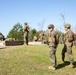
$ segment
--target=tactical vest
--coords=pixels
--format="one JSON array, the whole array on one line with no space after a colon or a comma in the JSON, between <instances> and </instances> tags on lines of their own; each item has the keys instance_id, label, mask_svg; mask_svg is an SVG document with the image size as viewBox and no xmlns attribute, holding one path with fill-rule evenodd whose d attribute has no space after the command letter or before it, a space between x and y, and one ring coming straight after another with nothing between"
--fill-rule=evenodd
<instances>
[{"instance_id":1,"label":"tactical vest","mask_svg":"<svg viewBox=\"0 0 76 75\"><path fill-rule=\"evenodd\" d=\"M3 38L2 34L1 36L0 34L0 40L4 39Z\"/></svg>"},{"instance_id":2,"label":"tactical vest","mask_svg":"<svg viewBox=\"0 0 76 75\"><path fill-rule=\"evenodd\" d=\"M64 40L67 45L69 46L73 46L74 37L74 33L70 30L71 31L66 32L64 36Z\"/></svg>"},{"instance_id":3,"label":"tactical vest","mask_svg":"<svg viewBox=\"0 0 76 75\"><path fill-rule=\"evenodd\" d=\"M57 44L58 46L59 40L59 36L56 31L52 31L52 33L51 31L48 38L49 46L54 46L55 48Z\"/></svg>"},{"instance_id":4,"label":"tactical vest","mask_svg":"<svg viewBox=\"0 0 76 75\"><path fill-rule=\"evenodd\" d=\"M30 29L28 25L24 25L24 30L25 32L29 32Z\"/></svg>"}]
</instances>

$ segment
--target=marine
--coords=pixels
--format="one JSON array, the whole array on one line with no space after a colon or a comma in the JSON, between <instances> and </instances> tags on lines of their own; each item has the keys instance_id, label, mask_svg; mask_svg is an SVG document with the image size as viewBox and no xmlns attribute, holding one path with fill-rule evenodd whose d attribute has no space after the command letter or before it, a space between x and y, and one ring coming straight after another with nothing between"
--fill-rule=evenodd
<instances>
[{"instance_id":1,"label":"marine","mask_svg":"<svg viewBox=\"0 0 76 75\"><path fill-rule=\"evenodd\" d=\"M30 30L30 29L27 23L25 21L24 26L24 30L23 28L24 36L24 45L28 45L28 34Z\"/></svg>"},{"instance_id":2,"label":"marine","mask_svg":"<svg viewBox=\"0 0 76 75\"><path fill-rule=\"evenodd\" d=\"M61 53L62 57L62 62L64 62L65 56L66 51L67 52L69 60L70 60L70 64L67 66L65 67L73 68L74 67L73 62L74 64L74 59L72 51L73 44L74 38L74 34L71 30L70 27L71 29L71 25L69 24L65 24L65 30L66 32L64 36L64 43L65 41L64 46Z\"/></svg>"},{"instance_id":3,"label":"marine","mask_svg":"<svg viewBox=\"0 0 76 75\"><path fill-rule=\"evenodd\" d=\"M4 37L0 31L0 40L3 41L4 39Z\"/></svg>"},{"instance_id":4,"label":"marine","mask_svg":"<svg viewBox=\"0 0 76 75\"><path fill-rule=\"evenodd\" d=\"M47 68L51 70L56 70L57 66L56 55L56 49L58 45L59 41L59 37L58 33L54 30L54 25L53 24L49 24L48 27L50 34L49 32L48 40L50 52L50 58L52 65L51 65Z\"/></svg>"},{"instance_id":5,"label":"marine","mask_svg":"<svg viewBox=\"0 0 76 75\"><path fill-rule=\"evenodd\" d=\"M39 40L39 42L40 40L43 45L44 41L44 34L43 30L41 30L39 36L40 37Z\"/></svg>"}]
</instances>

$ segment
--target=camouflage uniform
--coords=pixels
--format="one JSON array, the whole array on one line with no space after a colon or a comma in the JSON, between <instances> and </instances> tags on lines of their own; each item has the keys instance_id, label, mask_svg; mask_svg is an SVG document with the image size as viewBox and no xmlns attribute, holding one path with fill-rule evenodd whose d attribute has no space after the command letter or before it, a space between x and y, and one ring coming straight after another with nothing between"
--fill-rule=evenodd
<instances>
[{"instance_id":1,"label":"camouflage uniform","mask_svg":"<svg viewBox=\"0 0 76 75\"><path fill-rule=\"evenodd\" d=\"M42 44L43 43L44 37L44 33L41 29L39 36L40 36L40 40Z\"/></svg>"},{"instance_id":2,"label":"camouflage uniform","mask_svg":"<svg viewBox=\"0 0 76 75\"><path fill-rule=\"evenodd\" d=\"M26 22L24 24L24 30L23 28L24 36L24 44L28 45L28 37L29 29L30 29Z\"/></svg>"},{"instance_id":3,"label":"camouflage uniform","mask_svg":"<svg viewBox=\"0 0 76 75\"><path fill-rule=\"evenodd\" d=\"M38 41L38 40L37 36L34 36L33 41Z\"/></svg>"},{"instance_id":4,"label":"camouflage uniform","mask_svg":"<svg viewBox=\"0 0 76 75\"><path fill-rule=\"evenodd\" d=\"M1 32L0 33L0 40L2 41L4 37L3 36Z\"/></svg>"},{"instance_id":5,"label":"camouflage uniform","mask_svg":"<svg viewBox=\"0 0 76 75\"><path fill-rule=\"evenodd\" d=\"M59 40L57 32L53 30L53 31L50 32L49 35L48 39L50 51L50 59L52 63L52 66L56 68L57 64L56 63L56 48L58 44L58 38ZM48 29L53 28L54 28L54 25L50 24L48 27Z\"/></svg>"},{"instance_id":6,"label":"camouflage uniform","mask_svg":"<svg viewBox=\"0 0 76 75\"><path fill-rule=\"evenodd\" d=\"M65 40L64 48L62 50L62 60L64 63L65 56L65 52L67 52L69 60L70 60L70 64L73 64L74 60L72 52L72 48L74 39L74 33L70 30L66 32L64 36L64 42ZM66 24L65 27L66 28L70 28L70 24Z\"/></svg>"}]
</instances>

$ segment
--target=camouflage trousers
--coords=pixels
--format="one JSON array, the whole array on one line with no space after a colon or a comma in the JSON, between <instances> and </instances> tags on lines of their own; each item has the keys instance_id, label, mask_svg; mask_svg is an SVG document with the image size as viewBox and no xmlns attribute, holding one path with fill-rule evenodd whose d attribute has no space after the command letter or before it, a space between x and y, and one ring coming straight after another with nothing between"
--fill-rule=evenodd
<instances>
[{"instance_id":1,"label":"camouflage trousers","mask_svg":"<svg viewBox=\"0 0 76 75\"><path fill-rule=\"evenodd\" d=\"M50 47L50 59L53 67L54 67L58 66L56 64L56 48L54 47Z\"/></svg>"},{"instance_id":2,"label":"camouflage trousers","mask_svg":"<svg viewBox=\"0 0 76 75\"><path fill-rule=\"evenodd\" d=\"M25 42L28 46L28 33L26 31L24 34L24 44Z\"/></svg>"},{"instance_id":3,"label":"camouflage trousers","mask_svg":"<svg viewBox=\"0 0 76 75\"><path fill-rule=\"evenodd\" d=\"M73 64L74 60L74 58L72 52L72 47L68 46L65 44L64 43L64 47L63 47L61 55L62 55L62 59L64 62L65 56L66 51L71 64Z\"/></svg>"}]
</instances>

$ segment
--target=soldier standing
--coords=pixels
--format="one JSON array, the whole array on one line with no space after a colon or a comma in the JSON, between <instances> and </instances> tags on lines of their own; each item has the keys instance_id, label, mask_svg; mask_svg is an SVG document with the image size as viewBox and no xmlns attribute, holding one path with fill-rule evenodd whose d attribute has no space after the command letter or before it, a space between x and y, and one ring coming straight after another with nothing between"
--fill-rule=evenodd
<instances>
[{"instance_id":1,"label":"soldier standing","mask_svg":"<svg viewBox=\"0 0 76 75\"><path fill-rule=\"evenodd\" d=\"M5 40L5 39L1 32L0 33L0 39L1 41Z\"/></svg>"},{"instance_id":2,"label":"soldier standing","mask_svg":"<svg viewBox=\"0 0 76 75\"><path fill-rule=\"evenodd\" d=\"M40 40L43 45L44 41L43 43L44 38L44 34L43 30L41 30L39 36L40 36Z\"/></svg>"},{"instance_id":3,"label":"soldier standing","mask_svg":"<svg viewBox=\"0 0 76 75\"><path fill-rule=\"evenodd\" d=\"M24 44L27 45L28 45L28 34L30 29L27 23L25 21L24 26L24 30L23 28L24 36Z\"/></svg>"},{"instance_id":4,"label":"soldier standing","mask_svg":"<svg viewBox=\"0 0 76 75\"><path fill-rule=\"evenodd\" d=\"M65 42L63 49L62 50L62 54L61 52L62 56L62 62L64 62L65 56L65 52L67 52L69 60L70 60L70 65L69 65L66 67L73 68L75 66L73 64L74 60L72 52L72 48L74 39L74 34L70 29L71 25L70 24L66 24L65 26L65 30L66 32L64 36L64 40Z\"/></svg>"},{"instance_id":5,"label":"soldier standing","mask_svg":"<svg viewBox=\"0 0 76 75\"><path fill-rule=\"evenodd\" d=\"M54 26L55 25L51 24L47 26L49 27L48 28L50 32L49 35L48 39L50 51L50 59L52 63L52 66L47 67L52 70L55 70L57 66L56 59L56 49L58 45L59 40L57 32L54 30Z\"/></svg>"}]
</instances>

